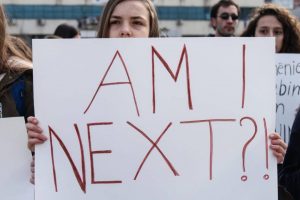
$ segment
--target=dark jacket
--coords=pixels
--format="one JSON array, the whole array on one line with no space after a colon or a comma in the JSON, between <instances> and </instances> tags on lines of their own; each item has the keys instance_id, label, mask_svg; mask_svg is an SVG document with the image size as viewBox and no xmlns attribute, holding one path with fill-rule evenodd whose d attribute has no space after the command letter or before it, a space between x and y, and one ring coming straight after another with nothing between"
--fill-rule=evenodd
<instances>
[{"instance_id":1,"label":"dark jacket","mask_svg":"<svg viewBox=\"0 0 300 200\"><path fill-rule=\"evenodd\" d=\"M2 80L0 82L0 117L9 117L24 116L26 121L28 116L34 116L33 97L33 82L32 69L21 69L16 72L10 72L6 73ZM21 88L17 91L12 91L18 89L15 84L22 84ZM21 111L19 103L21 105ZM17 104L17 100L18 102L18 107Z\"/></svg>"},{"instance_id":2,"label":"dark jacket","mask_svg":"<svg viewBox=\"0 0 300 200\"><path fill-rule=\"evenodd\" d=\"M287 190L291 193L295 200L300 200L300 112L298 112L293 124L292 128L291 135L287 151L285 157L282 170L280 171L279 176L279 183L284 186L285 186Z\"/></svg>"}]
</instances>

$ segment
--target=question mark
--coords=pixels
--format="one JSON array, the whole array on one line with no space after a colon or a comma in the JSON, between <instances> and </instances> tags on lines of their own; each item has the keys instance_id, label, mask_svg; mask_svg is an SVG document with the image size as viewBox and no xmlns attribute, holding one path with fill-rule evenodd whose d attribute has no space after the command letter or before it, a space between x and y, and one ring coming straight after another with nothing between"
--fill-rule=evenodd
<instances>
[{"instance_id":1,"label":"question mark","mask_svg":"<svg viewBox=\"0 0 300 200\"><path fill-rule=\"evenodd\" d=\"M245 120L249 120L253 123L255 130L252 136L249 140L247 140L243 147L242 154L243 170L244 173L246 171L245 166L245 158L246 150L248 146L252 141L255 137L257 133L257 125L254 119L250 117L244 117L240 119L240 126L242 126L242 121ZM247 181L247 176L245 175L244 174L241 178L242 181Z\"/></svg>"}]
</instances>

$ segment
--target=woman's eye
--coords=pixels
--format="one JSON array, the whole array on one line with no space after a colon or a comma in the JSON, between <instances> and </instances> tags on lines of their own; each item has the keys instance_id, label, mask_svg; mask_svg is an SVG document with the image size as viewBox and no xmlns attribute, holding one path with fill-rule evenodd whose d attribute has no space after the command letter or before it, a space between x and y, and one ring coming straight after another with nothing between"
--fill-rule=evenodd
<instances>
[{"instance_id":1,"label":"woman's eye","mask_svg":"<svg viewBox=\"0 0 300 200\"><path fill-rule=\"evenodd\" d=\"M110 23L111 25L120 24L120 21L118 20L114 20L110 21Z\"/></svg>"},{"instance_id":2,"label":"woman's eye","mask_svg":"<svg viewBox=\"0 0 300 200\"><path fill-rule=\"evenodd\" d=\"M274 33L275 36L279 36L283 34L283 31L281 30L275 30Z\"/></svg>"},{"instance_id":3,"label":"woman's eye","mask_svg":"<svg viewBox=\"0 0 300 200\"><path fill-rule=\"evenodd\" d=\"M134 21L133 23L134 25L138 25L143 26L145 24L143 22L139 21Z\"/></svg>"},{"instance_id":4,"label":"woman's eye","mask_svg":"<svg viewBox=\"0 0 300 200\"><path fill-rule=\"evenodd\" d=\"M263 35L267 35L268 34L268 30L266 29L262 29L258 31L260 32L258 33L261 33Z\"/></svg>"}]
</instances>

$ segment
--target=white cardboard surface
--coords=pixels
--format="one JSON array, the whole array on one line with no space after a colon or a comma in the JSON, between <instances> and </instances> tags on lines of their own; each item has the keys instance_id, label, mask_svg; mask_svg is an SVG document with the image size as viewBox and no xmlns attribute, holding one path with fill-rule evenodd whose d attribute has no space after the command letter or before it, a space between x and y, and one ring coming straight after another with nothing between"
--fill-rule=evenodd
<instances>
[{"instance_id":1,"label":"white cardboard surface","mask_svg":"<svg viewBox=\"0 0 300 200\"><path fill-rule=\"evenodd\" d=\"M1 150L0 153L1 163L0 178L1 176L0 183L1 199L10 200L30 200L34 199L34 186L29 182L30 176L30 170L31 154L27 147L27 136L24 119L23 117L15 117L11 118L1 118L0 121L1 136L0 143Z\"/></svg>"},{"instance_id":2,"label":"white cardboard surface","mask_svg":"<svg viewBox=\"0 0 300 200\"><path fill-rule=\"evenodd\" d=\"M37 148L36 189L36 200L65 199L84 200L94 199L123 200L127 199L136 200L163 200L167 199L178 200L186 199L193 200L205 198L210 200L229 199L259 199L272 200L277 199L277 184L276 161L266 146L265 118L267 132L271 133L275 128L275 99L274 40L270 38L166 38L162 39L99 39L77 40L35 40L33 44L34 56L34 78L35 110L45 133L51 139ZM177 78L175 73L180 62L182 65ZM247 181L240 180L243 175L247 175ZM265 173L270 178L264 179ZM78 172L77 178L73 173ZM70 160L74 163L72 168Z\"/></svg>"}]
</instances>

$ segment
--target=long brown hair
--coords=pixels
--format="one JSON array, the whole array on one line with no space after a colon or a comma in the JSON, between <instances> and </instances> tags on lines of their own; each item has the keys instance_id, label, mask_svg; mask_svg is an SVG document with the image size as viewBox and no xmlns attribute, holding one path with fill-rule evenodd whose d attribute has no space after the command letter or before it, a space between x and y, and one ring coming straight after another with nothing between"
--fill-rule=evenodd
<instances>
[{"instance_id":1,"label":"long brown hair","mask_svg":"<svg viewBox=\"0 0 300 200\"><path fill-rule=\"evenodd\" d=\"M291 14L289 10L276 4L268 3L254 10L252 17L247 27L241 35L243 37L251 37L255 36L255 31L257 27L257 24L260 18L264 16L274 16L282 25L284 33L284 36L282 48L281 48L279 53L300 53L300 24L299 22L294 15Z\"/></svg>"},{"instance_id":2,"label":"long brown hair","mask_svg":"<svg viewBox=\"0 0 300 200\"><path fill-rule=\"evenodd\" d=\"M99 24L97 35L98 38L108 38L109 30L109 24L110 18L114 10L118 4L127 0L109 0L106 5L103 11ZM159 37L158 19L156 11L154 6L151 0L137 0L135 1L140 1L144 3L146 7L149 12L150 22L150 28L149 37Z\"/></svg>"},{"instance_id":3,"label":"long brown hair","mask_svg":"<svg viewBox=\"0 0 300 200\"><path fill-rule=\"evenodd\" d=\"M0 5L0 72L6 71L3 69L7 67L7 63L8 57L6 49L6 41L7 37L6 26L6 18L3 7L4 6Z\"/></svg>"},{"instance_id":4,"label":"long brown hair","mask_svg":"<svg viewBox=\"0 0 300 200\"><path fill-rule=\"evenodd\" d=\"M23 54L14 43L12 37L7 32L7 25L6 16L4 10L3 5L0 5L0 73L2 73L10 71L15 71L20 69L21 68L28 67L26 66L21 66L11 65L12 61L10 61L11 56L12 57L16 57L24 61L31 62L31 58ZM27 53L31 54L31 51Z\"/></svg>"}]
</instances>

